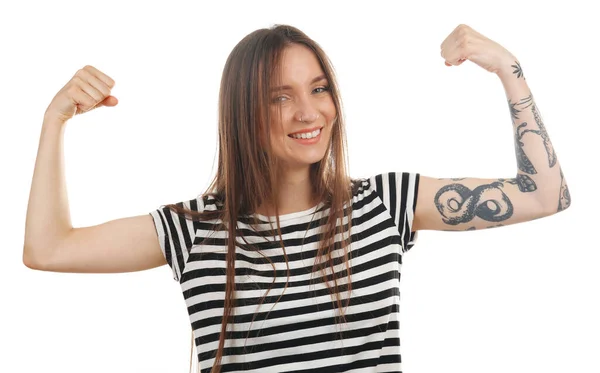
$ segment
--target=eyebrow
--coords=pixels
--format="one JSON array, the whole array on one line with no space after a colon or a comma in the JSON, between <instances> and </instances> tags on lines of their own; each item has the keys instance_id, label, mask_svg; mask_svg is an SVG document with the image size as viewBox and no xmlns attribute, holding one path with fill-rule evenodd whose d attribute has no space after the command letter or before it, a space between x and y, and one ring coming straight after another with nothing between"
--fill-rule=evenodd
<instances>
[{"instance_id":1,"label":"eyebrow","mask_svg":"<svg viewBox=\"0 0 600 373\"><path fill-rule=\"evenodd\" d=\"M275 87L271 89L272 93L274 91L286 90L288 90L292 89L292 87L288 85L282 85L284 86ZM325 78L327 77L323 74L311 79L313 80L309 83L312 84L321 80L327 79Z\"/></svg>"}]
</instances>

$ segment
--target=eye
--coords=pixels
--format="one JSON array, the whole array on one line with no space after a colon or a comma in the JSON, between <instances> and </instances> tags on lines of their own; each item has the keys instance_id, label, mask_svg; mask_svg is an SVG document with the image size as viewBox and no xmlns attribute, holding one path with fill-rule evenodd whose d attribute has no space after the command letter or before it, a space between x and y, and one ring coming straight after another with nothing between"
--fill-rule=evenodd
<instances>
[{"instance_id":1,"label":"eye","mask_svg":"<svg viewBox=\"0 0 600 373\"><path fill-rule=\"evenodd\" d=\"M287 100L287 97L283 96L279 96L272 99L273 104L274 103L280 103L285 101L283 100ZM321 90L323 90L316 93L322 93L326 92L330 90L330 86L324 86L322 87L318 87L314 89L314 91Z\"/></svg>"},{"instance_id":2,"label":"eye","mask_svg":"<svg viewBox=\"0 0 600 373\"><path fill-rule=\"evenodd\" d=\"M322 87L318 87L314 89L317 90L322 89L323 91L317 93L320 93L324 92L329 91L330 87L329 86L326 86Z\"/></svg>"},{"instance_id":3,"label":"eye","mask_svg":"<svg viewBox=\"0 0 600 373\"><path fill-rule=\"evenodd\" d=\"M272 99L272 102L275 103L280 103L284 101L283 99L288 99L284 96L279 96L277 97Z\"/></svg>"}]
</instances>

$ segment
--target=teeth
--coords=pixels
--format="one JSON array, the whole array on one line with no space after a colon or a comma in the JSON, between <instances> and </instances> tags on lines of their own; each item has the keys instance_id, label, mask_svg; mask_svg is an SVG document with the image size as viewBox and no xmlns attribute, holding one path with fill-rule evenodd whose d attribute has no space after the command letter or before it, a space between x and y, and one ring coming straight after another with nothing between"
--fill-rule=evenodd
<instances>
[{"instance_id":1,"label":"teeth","mask_svg":"<svg viewBox=\"0 0 600 373\"><path fill-rule=\"evenodd\" d=\"M320 129L318 129L310 133L294 134L290 135L294 138L299 139L309 139L318 136L320 133Z\"/></svg>"}]
</instances>

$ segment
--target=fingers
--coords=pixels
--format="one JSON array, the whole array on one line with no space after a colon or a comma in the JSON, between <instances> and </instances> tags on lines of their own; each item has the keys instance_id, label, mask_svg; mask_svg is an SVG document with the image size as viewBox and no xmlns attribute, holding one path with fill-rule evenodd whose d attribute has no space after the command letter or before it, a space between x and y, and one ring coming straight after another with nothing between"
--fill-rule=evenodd
<instances>
[{"instance_id":1,"label":"fingers","mask_svg":"<svg viewBox=\"0 0 600 373\"><path fill-rule=\"evenodd\" d=\"M89 111L103 102L110 96L111 90L115 83L112 79L92 66L88 65L78 71L73 78L73 83L77 88L72 92L75 103L79 110L83 112Z\"/></svg>"},{"instance_id":2,"label":"fingers","mask_svg":"<svg viewBox=\"0 0 600 373\"><path fill-rule=\"evenodd\" d=\"M90 110L96 106L98 102L95 98L91 97L88 93L83 90L81 86L77 85L73 85L70 90L70 95L75 104L79 112L85 112Z\"/></svg>"},{"instance_id":3,"label":"fingers","mask_svg":"<svg viewBox=\"0 0 600 373\"><path fill-rule=\"evenodd\" d=\"M89 65L87 65L81 70L87 71L105 84L109 89L113 88L115 84L114 80L109 77L94 67Z\"/></svg>"},{"instance_id":4,"label":"fingers","mask_svg":"<svg viewBox=\"0 0 600 373\"><path fill-rule=\"evenodd\" d=\"M105 87L99 87L97 82L90 83L90 82L83 79L88 79L92 80L95 78L91 77L85 78L81 76L82 75L76 75L73 79L77 86L97 103L103 100L107 95L105 92L109 90Z\"/></svg>"},{"instance_id":5,"label":"fingers","mask_svg":"<svg viewBox=\"0 0 600 373\"><path fill-rule=\"evenodd\" d=\"M441 50L440 54L445 60L445 66L457 66L463 63L467 58L468 53L467 48L468 41L466 39L467 35L471 30L469 26L462 24L460 24L447 36L440 46Z\"/></svg>"},{"instance_id":6,"label":"fingers","mask_svg":"<svg viewBox=\"0 0 600 373\"><path fill-rule=\"evenodd\" d=\"M111 90L115 84L114 80L91 65L86 65L75 73L73 77L59 91L48 106L44 115L50 120L58 120L62 122L66 122L76 114L80 114L101 106L113 106L117 105L118 101L115 96L111 96Z\"/></svg>"},{"instance_id":7,"label":"fingers","mask_svg":"<svg viewBox=\"0 0 600 373\"><path fill-rule=\"evenodd\" d=\"M457 66L461 64L466 60L469 53L469 47L466 41L461 40L457 39L453 39L442 48L440 54L443 59L444 58L446 66Z\"/></svg>"}]
</instances>

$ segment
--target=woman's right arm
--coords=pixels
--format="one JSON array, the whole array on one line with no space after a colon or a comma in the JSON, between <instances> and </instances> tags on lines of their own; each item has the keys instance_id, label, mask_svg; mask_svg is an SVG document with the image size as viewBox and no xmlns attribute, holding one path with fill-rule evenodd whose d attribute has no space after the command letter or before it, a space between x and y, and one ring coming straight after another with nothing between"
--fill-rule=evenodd
<instances>
[{"instance_id":1,"label":"woman's right arm","mask_svg":"<svg viewBox=\"0 0 600 373\"><path fill-rule=\"evenodd\" d=\"M138 271L164 265L166 261L161 251L157 235L152 218L149 214L113 220L105 223L89 227L73 228L71 224L63 162L63 145L64 131L67 121L75 115L84 113L101 106L115 106L118 102L114 96L110 96L110 91L114 85L113 80L92 66L87 66L77 72L74 76L56 95L46 110L44 117L27 210L24 244L23 261L26 266L33 269L62 272L106 273Z\"/></svg>"}]
</instances>

